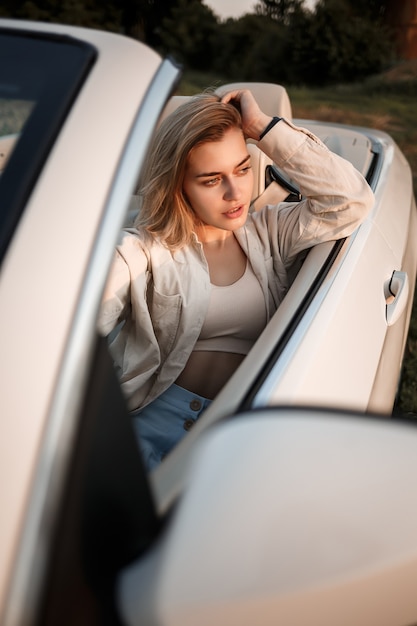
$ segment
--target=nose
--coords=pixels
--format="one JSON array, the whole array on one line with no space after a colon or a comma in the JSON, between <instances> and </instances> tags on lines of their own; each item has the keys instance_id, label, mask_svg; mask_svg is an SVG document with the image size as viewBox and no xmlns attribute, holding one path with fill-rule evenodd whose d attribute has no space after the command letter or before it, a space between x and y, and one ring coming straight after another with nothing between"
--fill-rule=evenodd
<instances>
[{"instance_id":1,"label":"nose","mask_svg":"<svg viewBox=\"0 0 417 626\"><path fill-rule=\"evenodd\" d=\"M238 200L241 195L241 191L238 179L232 177L228 177L224 179L224 199L229 201L232 200Z\"/></svg>"}]
</instances>

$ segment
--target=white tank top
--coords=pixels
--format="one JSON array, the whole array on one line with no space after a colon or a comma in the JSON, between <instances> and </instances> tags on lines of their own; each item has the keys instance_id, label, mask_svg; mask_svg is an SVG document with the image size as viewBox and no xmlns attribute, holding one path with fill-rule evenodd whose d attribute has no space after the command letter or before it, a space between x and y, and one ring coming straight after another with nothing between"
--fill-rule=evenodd
<instances>
[{"instance_id":1,"label":"white tank top","mask_svg":"<svg viewBox=\"0 0 417 626\"><path fill-rule=\"evenodd\" d=\"M249 262L247 262L245 274L233 284L224 286L211 285L211 291L208 311L198 340L193 350L198 351L215 351L228 352L247 355L253 345L266 325L266 311L265 302L262 290Z\"/></svg>"}]
</instances>

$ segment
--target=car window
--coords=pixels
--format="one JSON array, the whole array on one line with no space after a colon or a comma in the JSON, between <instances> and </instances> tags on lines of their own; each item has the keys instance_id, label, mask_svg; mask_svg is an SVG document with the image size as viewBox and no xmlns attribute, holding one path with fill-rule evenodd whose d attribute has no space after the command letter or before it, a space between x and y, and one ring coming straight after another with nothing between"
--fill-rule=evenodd
<instances>
[{"instance_id":1,"label":"car window","mask_svg":"<svg viewBox=\"0 0 417 626\"><path fill-rule=\"evenodd\" d=\"M96 53L92 46L69 38L21 31L0 30L0 264L34 185L73 100L94 61Z\"/></svg>"},{"instance_id":2,"label":"car window","mask_svg":"<svg viewBox=\"0 0 417 626\"><path fill-rule=\"evenodd\" d=\"M0 176L5 169L8 161L17 143L23 128L32 111L35 104L34 100L24 100L0 98Z\"/></svg>"}]
</instances>

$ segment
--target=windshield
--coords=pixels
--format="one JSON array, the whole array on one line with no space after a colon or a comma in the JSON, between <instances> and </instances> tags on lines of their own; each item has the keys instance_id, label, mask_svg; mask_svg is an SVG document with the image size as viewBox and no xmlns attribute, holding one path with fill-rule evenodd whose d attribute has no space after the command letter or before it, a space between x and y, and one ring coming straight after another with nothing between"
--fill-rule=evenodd
<instances>
[{"instance_id":1,"label":"windshield","mask_svg":"<svg viewBox=\"0 0 417 626\"><path fill-rule=\"evenodd\" d=\"M0 101L0 176L3 172L25 124L30 115L34 105L34 101L30 101L1 98Z\"/></svg>"},{"instance_id":2,"label":"windshield","mask_svg":"<svg viewBox=\"0 0 417 626\"><path fill-rule=\"evenodd\" d=\"M72 103L95 58L95 50L89 45L71 38L0 28L0 263L3 258L32 190Z\"/></svg>"}]
</instances>

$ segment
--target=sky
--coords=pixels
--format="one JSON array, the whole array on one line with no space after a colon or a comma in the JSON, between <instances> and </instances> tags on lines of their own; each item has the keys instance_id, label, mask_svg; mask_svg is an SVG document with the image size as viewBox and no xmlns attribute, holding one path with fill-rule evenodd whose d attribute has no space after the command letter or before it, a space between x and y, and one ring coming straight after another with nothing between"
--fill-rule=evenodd
<instances>
[{"instance_id":1,"label":"sky","mask_svg":"<svg viewBox=\"0 0 417 626\"><path fill-rule=\"evenodd\" d=\"M237 18L246 13L253 12L254 7L258 2L258 0L204 0L204 3L212 9L216 15L223 19L232 18ZM316 0L305 0L305 7L311 7L315 5Z\"/></svg>"},{"instance_id":2,"label":"sky","mask_svg":"<svg viewBox=\"0 0 417 626\"><path fill-rule=\"evenodd\" d=\"M246 13L251 12L254 6L257 2L257 0L204 0L204 3L212 9L214 13L223 19L232 18L236 18Z\"/></svg>"}]
</instances>

